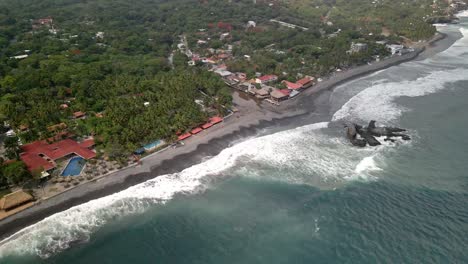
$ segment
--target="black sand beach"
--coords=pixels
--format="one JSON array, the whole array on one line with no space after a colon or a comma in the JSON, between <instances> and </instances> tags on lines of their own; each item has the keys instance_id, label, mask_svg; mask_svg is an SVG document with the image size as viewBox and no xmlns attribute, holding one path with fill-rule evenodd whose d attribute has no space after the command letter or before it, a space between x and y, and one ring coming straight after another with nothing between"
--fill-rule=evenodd
<instances>
[{"instance_id":1,"label":"black sand beach","mask_svg":"<svg viewBox=\"0 0 468 264\"><path fill-rule=\"evenodd\" d=\"M246 105L240 105L241 111L228 119L213 130L195 137L187 141L186 145L178 148L169 150L146 158L141 166L135 166L121 170L94 181L80 185L75 188L42 201L34 206L0 221L0 237L5 238L25 227L35 223L53 214L83 203L118 192L136 184L140 183L161 175L177 172L200 162L206 157L215 155L236 141L257 134L264 128L281 127L304 122L318 122L327 120L326 111L327 107L325 98L329 95L331 90L338 85L363 76L410 60L426 58L449 47L457 38L453 36L446 37L442 34L437 34L426 48L418 48L413 52L400 56L396 56L380 62L355 68L338 74L329 79L325 80L302 94L298 97L277 107L264 103L259 108L254 101L246 102L237 97L235 101Z\"/></svg>"}]
</instances>

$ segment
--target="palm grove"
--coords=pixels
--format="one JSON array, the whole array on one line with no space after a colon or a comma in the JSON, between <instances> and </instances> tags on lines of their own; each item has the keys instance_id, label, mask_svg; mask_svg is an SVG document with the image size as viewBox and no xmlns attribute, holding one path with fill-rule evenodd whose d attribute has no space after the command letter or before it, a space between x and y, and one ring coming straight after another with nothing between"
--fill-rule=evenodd
<instances>
[{"instance_id":1,"label":"palm grove","mask_svg":"<svg viewBox=\"0 0 468 264\"><path fill-rule=\"evenodd\" d=\"M234 26L233 38L243 44L235 47L234 55L252 54L255 64L235 60L228 65L234 70L245 71L252 75L255 70L266 72L304 72L308 74L327 74L335 68L350 66L367 62L376 54L384 55L388 52L372 43L382 38L379 33L383 26L394 32L388 39L396 42L404 38L416 40L431 37L435 29L421 20L432 0L404 1L399 5L390 0L380 1L378 7L364 0L348 1L297 0L293 1L274 1L274 6L268 6L270 2L258 0L255 6L251 0L230 1L226 0L140 0L136 1L120 0L46 0L42 1L24 0L12 1L0 0L0 119L16 129L27 127L19 136L24 143L50 137L57 133L48 127L64 122L69 131L78 136L96 135L100 145L112 159L124 156L144 143L159 138L172 139L176 132L185 130L206 120L208 113L202 109L210 108L222 115L231 102L230 92L219 78L202 67L187 67L187 57L177 52L168 60L182 33L188 33L190 44L197 40L194 32L212 23L225 20ZM244 25L250 19L265 24L271 17L310 27L308 32L271 26L261 32L245 32ZM350 55L345 52L352 41L367 42L371 47L366 54ZM8 141L8 158L14 159L18 154L17 138ZM72 112L85 111L89 117L83 120L71 120ZM54 19L52 24L44 26L33 21L50 16ZM8 174L9 166L21 171L24 167L20 162L13 165L4 165L4 175ZM269 52L265 47L272 44L278 49L288 51L284 54ZM212 41L213 47L226 45L223 41ZM27 58L11 59L26 52ZM343 32L334 38L329 35L338 31ZM333 24L324 25L325 20L332 20ZM17 181L11 177L10 183ZM203 103L203 108L196 101Z\"/></svg>"}]
</instances>

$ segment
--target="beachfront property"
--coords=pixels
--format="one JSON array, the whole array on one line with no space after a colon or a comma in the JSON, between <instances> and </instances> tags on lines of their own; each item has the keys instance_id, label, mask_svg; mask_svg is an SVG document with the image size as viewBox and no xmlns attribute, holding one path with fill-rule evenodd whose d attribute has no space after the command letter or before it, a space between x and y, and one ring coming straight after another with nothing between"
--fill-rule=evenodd
<instances>
[{"instance_id":1,"label":"beachfront property","mask_svg":"<svg viewBox=\"0 0 468 264\"><path fill-rule=\"evenodd\" d=\"M259 84L264 84L273 82L278 80L278 76L274 75L264 75L255 79L255 82Z\"/></svg>"},{"instance_id":2,"label":"beachfront property","mask_svg":"<svg viewBox=\"0 0 468 264\"><path fill-rule=\"evenodd\" d=\"M34 203L34 197L30 194L22 190L19 190L8 194L4 196L0 199L0 219L3 219L33 205Z\"/></svg>"},{"instance_id":3,"label":"beachfront property","mask_svg":"<svg viewBox=\"0 0 468 264\"><path fill-rule=\"evenodd\" d=\"M96 157L96 153L90 149L95 145L94 139L90 138L79 143L77 141L70 139L65 139L57 142L51 143L47 140L36 141L22 146L22 153L20 154L20 158L26 165L27 169L31 172L38 172L42 173L42 177L48 177L52 171L58 167L58 164L63 162L69 159L68 164L62 172L62 176L72 176L80 174L86 160L92 159Z\"/></svg>"}]
</instances>

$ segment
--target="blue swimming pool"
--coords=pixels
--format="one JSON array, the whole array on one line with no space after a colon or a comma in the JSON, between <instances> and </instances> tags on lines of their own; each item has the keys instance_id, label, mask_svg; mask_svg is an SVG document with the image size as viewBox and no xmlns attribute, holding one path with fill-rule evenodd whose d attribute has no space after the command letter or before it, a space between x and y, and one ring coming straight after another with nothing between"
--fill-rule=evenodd
<instances>
[{"instance_id":1,"label":"blue swimming pool","mask_svg":"<svg viewBox=\"0 0 468 264\"><path fill-rule=\"evenodd\" d=\"M61 175L64 176L76 176L80 174L86 162L83 158L79 157L74 157L70 159L67 165L63 171Z\"/></svg>"}]
</instances>

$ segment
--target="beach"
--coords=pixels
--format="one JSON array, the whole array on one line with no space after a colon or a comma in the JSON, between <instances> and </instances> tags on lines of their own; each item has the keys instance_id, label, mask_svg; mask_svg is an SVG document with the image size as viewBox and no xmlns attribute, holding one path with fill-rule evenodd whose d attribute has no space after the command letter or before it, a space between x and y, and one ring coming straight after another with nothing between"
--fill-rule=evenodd
<instances>
[{"instance_id":1,"label":"beach","mask_svg":"<svg viewBox=\"0 0 468 264\"><path fill-rule=\"evenodd\" d=\"M80 185L72 189L42 201L33 206L5 219L0 222L0 237L4 238L27 226L35 223L53 214L83 203L118 192L161 175L178 172L200 162L207 157L214 156L233 143L258 134L262 129L274 126L280 123L292 123L296 124L307 119L310 124L311 118L315 118L314 122L321 122L326 116L320 116L320 112L328 112L327 96L334 87L344 83L380 70L412 60L426 58L444 50L449 47L457 40L457 36L445 37L441 34L437 34L432 41L410 53L401 56L397 56L368 65L358 67L339 73L304 92L299 96L276 107L266 103L258 104L253 100L245 100L235 91L234 96L234 102L239 111L225 120L220 124L191 138L182 146L152 155L144 159L141 165L130 167L113 173L88 183Z\"/></svg>"}]
</instances>

